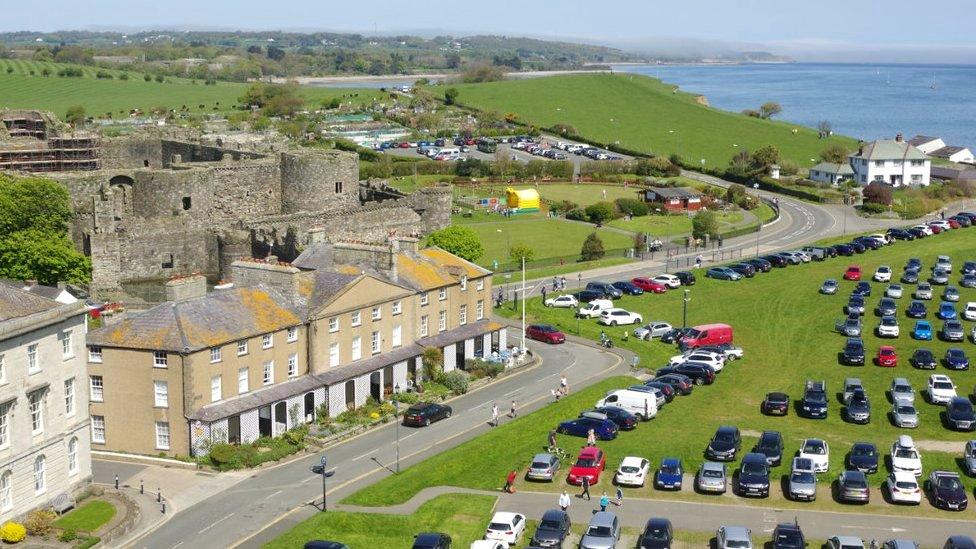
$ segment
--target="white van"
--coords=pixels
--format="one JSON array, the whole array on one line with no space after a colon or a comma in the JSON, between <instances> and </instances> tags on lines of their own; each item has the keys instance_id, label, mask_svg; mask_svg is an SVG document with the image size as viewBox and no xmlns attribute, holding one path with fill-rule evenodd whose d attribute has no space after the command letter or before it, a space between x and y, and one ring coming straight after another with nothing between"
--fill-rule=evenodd
<instances>
[{"instance_id":1,"label":"white van","mask_svg":"<svg viewBox=\"0 0 976 549\"><path fill-rule=\"evenodd\" d=\"M577 315L581 318L596 318L600 316L603 311L614 308L614 304L611 300L603 299L596 299L580 307Z\"/></svg>"},{"instance_id":2,"label":"white van","mask_svg":"<svg viewBox=\"0 0 976 549\"><path fill-rule=\"evenodd\" d=\"M621 408L636 415L640 419L646 421L656 416L658 409L656 396L651 393L642 392L626 389L610 391L604 398L598 401L595 406L600 407L609 406Z\"/></svg>"}]
</instances>

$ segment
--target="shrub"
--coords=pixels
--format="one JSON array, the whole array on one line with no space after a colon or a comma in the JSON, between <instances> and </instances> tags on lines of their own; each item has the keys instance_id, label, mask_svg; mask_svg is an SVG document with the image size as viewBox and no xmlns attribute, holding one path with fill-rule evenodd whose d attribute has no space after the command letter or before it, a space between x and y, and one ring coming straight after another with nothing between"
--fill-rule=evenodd
<instances>
[{"instance_id":1,"label":"shrub","mask_svg":"<svg viewBox=\"0 0 976 549\"><path fill-rule=\"evenodd\" d=\"M649 211L648 206L641 200L630 198L619 198L614 201L617 208L622 214L636 216L646 216Z\"/></svg>"},{"instance_id":2,"label":"shrub","mask_svg":"<svg viewBox=\"0 0 976 549\"><path fill-rule=\"evenodd\" d=\"M419 402L420 398L419 394L415 392L401 392L392 396L393 400L406 405L411 405Z\"/></svg>"},{"instance_id":3,"label":"shrub","mask_svg":"<svg viewBox=\"0 0 976 549\"><path fill-rule=\"evenodd\" d=\"M868 202L864 202L862 206L862 211L866 213L873 214L879 214L884 212L888 209L885 205L876 203Z\"/></svg>"},{"instance_id":4,"label":"shrub","mask_svg":"<svg viewBox=\"0 0 976 549\"><path fill-rule=\"evenodd\" d=\"M601 201L586 207L585 211L588 218L591 222L599 224L612 220L614 216L614 208L612 204L613 203Z\"/></svg>"},{"instance_id":5,"label":"shrub","mask_svg":"<svg viewBox=\"0 0 976 549\"><path fill-rule=\"evenodd\" d=\"M76 540L78 536L75 530L71 528L67 528L58 534L57 539L62 542L68 542Z\"/></svg>"},{"instance_id":6,"label":"shrub","mask_svg":"<svg viewBox=\"0 0 976 549\"><path fill-rule=\"evenodd\" d=\"M718 223L714 213L706 210L699 210L692 219L692 235L696 238L703 238L707 235L714 236L718 234Z\"/></svg>"},{"instance_id":7,"label":"shrub","mask_svg":"<svg viewBox=\"0 0 976 549\"><path fill-rule=\"evenodd\" d=\"M892 187L884 183L872 182L865 187L862 192L864 198L864 202L869 203L869 202L886 206L892 204L893 192Z\"/></svg>"},{"instance_id":8,"label":"shrub","mask_svg":"<svg viewBox=\"0 0 976 549\"><path fill-rule=\"evenodd\" d=\"M0 530L0 538L7 543L18 543L24 540L27 534L25 526L15 522L6 522Z\"/></svg>"},{"instance_id":9,"label":"shrub","mask_svg":"<svg viewBox=\"0 0 976 549\"><path fill-rule=\"evenodd\" d=\"M91 536L86 538L80 544L76 545L74 549L88 549L99 543L101 541L99 537L95 536Z\"/></svg>"},{"instance_id":10,"label":"shrub","mask_svg":"<svg viewBox=\"0 0 976 549\"><path fill-rule=\"evenodd\" d=\"M443 375L443 384L452 392L459 395L464 394L468 391L469 383L469 377L466 372L459 370L454 370Z\"/></svg>"},{"instance_id":11,"label":"shrub","mask_svg":"<svg viewBox=\"0 0 976 549\"><path fill-rule=\"evenodd\" d=\"M305 437L306 437L309 431L309 426L306 424L302 424L297 427L285 432L282 436L283 439L290 444L297 446L304 446Z\"/></svg>"},{"instance_id":12,"label":"shrub","mask_svg":"<svg viewBox=\"0 0 976 549\"><path fill-rule=\"evenodd\" d=\"M514 262L520 263L524 259L525 262L531 262L534 258L535 253L533 248L523 243L514 243L509 250L509 257Z\"/></svg>"},{"instance_id":13,"label":"shrub","mask_svg":"<svg viewBox=\"0 0 976 549\"><path fill-rule=\"evenodd\" d=\"M577 207L567 211L565 215L566 219L580 221L587 221L588 219L585 211L581 208Z\"/></svg>"},{"instance_id":14,"label":"shrub","mask_svg":"<svg viewBox=\"0 0 976 549\"><path fill-rule=\"evenodd\" d=\"M209 459L218 466L231 463L235 459L237 452L236 446L224 443L217 443L212 446L208 455Z\"/></svg>"},{"instance_id":15,"label":"shrub","mask_svg":"<svg viewBox=\"0 0 976 549\"><path fill-rule=\"evenodd\" d=\"M605 254L604 244L596 232L592 232L585 240L581 249L581 259L584 261L589 261L602 258Z\"/></svg>"},{"instance_id":16,"label":"shrub","mask_svg":"<svg viewBox=\"0 0 976 549\"><path fill-rule=\"evenodd\" d=\"M24 525L28 533L33 536L46 536L52 531L54 522L57 518L56 512L45 509L37 509L28 513Z\"/></svg>"}]
</instances>

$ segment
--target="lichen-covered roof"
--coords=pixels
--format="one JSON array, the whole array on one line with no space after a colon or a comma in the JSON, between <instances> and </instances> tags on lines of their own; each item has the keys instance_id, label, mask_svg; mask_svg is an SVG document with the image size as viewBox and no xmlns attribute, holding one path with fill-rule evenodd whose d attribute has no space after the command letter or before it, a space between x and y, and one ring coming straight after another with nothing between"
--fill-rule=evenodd
<instances>
[{"instance_id":1,"label":"lichen-covered roof","mask_svg":"<svg viewBox=\"0 0 976 549\"><path fill-rule=\"evenodd\" d=\"M176 352L191 352L279 330L303 323L299 313L282 297L272 290L240 287L212 292L203 297L177 302L166 302L145 312L132 315L118 323L91 332L88 336L88 344L108 347L160 350Z\"/></svg>"},{"instance_id":2,"label":"lichen-covered roof","mask_svg":"<svg viewBox=\"0 0 976 549\"><path fill-rule=\"evenodd\" d=\"M16 318L24 317L58 307L60 304L52 299L37 295L23 289L21 284L12 281L0 280L0 322Z\"/></svg>"},{"instance_id":3,"label":"lichen-covered roof","mask_svg":"<svg viewBox=\"0 0 976 549\"><path fill-rule=\"evenodd\" d=\"M437 247L430 247L422 250L416 255L403 253L397 254L397 275L411 286L420 290L427 290L459 283L462 276L466 276L471 279L489 275L490 271L465 260Z\"/></svg>"}]
</instances>

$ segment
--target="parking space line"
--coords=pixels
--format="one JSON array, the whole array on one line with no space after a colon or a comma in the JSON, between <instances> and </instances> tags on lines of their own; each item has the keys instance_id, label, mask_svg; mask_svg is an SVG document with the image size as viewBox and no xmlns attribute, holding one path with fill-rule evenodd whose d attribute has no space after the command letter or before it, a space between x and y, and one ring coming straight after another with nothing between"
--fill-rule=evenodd
<instances>
[{"instance_id":1,"label":"parking space line","mask_svg":"<svg viewBox=\"0 0 976 549\"><path fill-rule=\"evenodd\" d=\"M282 493L282 490L278 490L278 491L272 493L264 497L263 499L267 500L276 495Z\"/></svg>"},{"instance_id":2,"label":"parking space line","mask_svg":"<svg viewBox=\"0 0 976 549\"><path fill-rule=\"evenodd\" d=\"M356 461L366 457L378 451L378 448L374 448L368 452L356 457L353 458L349 461Z\"/></svg>"},{"instance_id":3,"label":"parking space line","mask_svg":"<svg viewBox=\"0 0 976 549\"><path fill-rule=\"evenodd\" d=\"M209 530L221 522L229 518L235 514L231 513L219 519L214 522L198 532L198 534L202 534Z\"/></svg>"}]
</instances>

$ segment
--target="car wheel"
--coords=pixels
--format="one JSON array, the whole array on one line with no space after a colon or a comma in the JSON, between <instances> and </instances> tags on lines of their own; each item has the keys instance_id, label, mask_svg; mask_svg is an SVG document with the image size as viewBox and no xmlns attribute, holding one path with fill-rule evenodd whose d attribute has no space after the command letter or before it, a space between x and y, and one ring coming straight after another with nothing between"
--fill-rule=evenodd
<instances>
[{"instance_id":1,"label":"car wheel","mask_svg":"<svg viewBox=\"0 0 976 549\"><path fill-rule=\"evenodd\" d=\"M703 385L704 381L702 378L696 378L694 381L695 385Z\"/></svg>"},{"instance_id":2,"label":"car wheel","mask_svg":"<svg viewBox=\"0 0 976 549\"><path fill-rule=\"evenodd\" d=\"M427 418L426 420L425 418L424 425L426 426L430 426L431 422L429 418Z\"/></svg>"},{"instance_id":3,"label":"car wheel","mask_svg":"<svg viewBox=\"0 0 976 549\"><path fill-rule=\"evenodd\" d=\"M614 327L617 326L617 322L618 321L614 320L612 322L611 320L610 326Z\"/></svg>"},{"instance_id":4,"label":"car wheel","mask_svg":"<svg viewBox=\"0 0 976 549\"><path fill-rule=\"evenodd\" d=\"M450 418L452 414L452 410L447 410L445 414L445 419L448 418Z\"/></svg>"}]
</instances>

